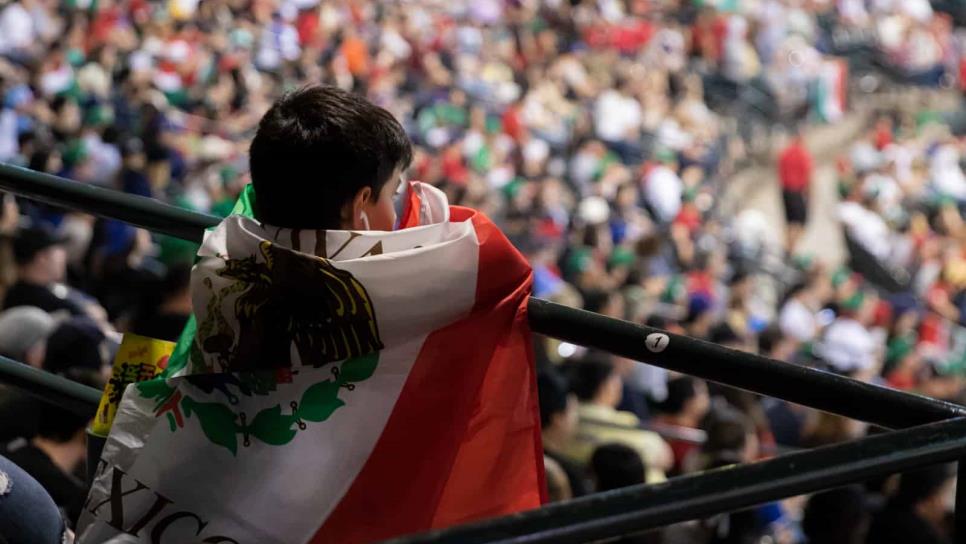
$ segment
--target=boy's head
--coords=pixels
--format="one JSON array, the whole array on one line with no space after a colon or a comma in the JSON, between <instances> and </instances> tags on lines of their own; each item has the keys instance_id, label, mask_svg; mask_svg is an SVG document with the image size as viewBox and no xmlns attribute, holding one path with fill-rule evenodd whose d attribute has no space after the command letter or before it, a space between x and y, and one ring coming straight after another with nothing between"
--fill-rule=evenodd
<instances>
[{"instance_id":1,"label":"boy's head","mask_svg":"<svg viewBox=\"0 0 966 544\"><path fill-rule=\"evenodd\" d=\"M276 102L262 118L250 148L250 169L256 195L255 214L258 220L276 227L314 229L392 230L395 218L392 198L400 182L400 177L412 159L412 146L402 127L390 113L359 96L333 87L309 86L288 93Z\"/></svg>"}]
</instances>

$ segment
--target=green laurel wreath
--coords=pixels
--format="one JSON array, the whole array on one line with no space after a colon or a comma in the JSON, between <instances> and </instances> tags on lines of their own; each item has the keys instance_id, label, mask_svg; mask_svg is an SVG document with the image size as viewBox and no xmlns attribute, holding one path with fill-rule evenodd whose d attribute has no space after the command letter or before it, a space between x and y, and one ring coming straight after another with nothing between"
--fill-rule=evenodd
<instances>
[{"instance_id":1,"label":"green laurel wreath","mask_svg":"<svg viewBox=\"0 0 966 544\"><path fill-rule=\"evenodd\" d=\"M253 437L268 445L280 446L290 443L299 431L307 428L307 422L323 422L346 403L338 396L342 389L352 391L357 383L364 381L372 376L378 364L379 352L346 360L341 365L332 367L332 377L309 386L303 393L300 400L289 402L290 413L284 413L281 404L260 410L249 420L246 413L242 411L237 412L229 405L216 402L200 402L168 384L167 380L160 378L138 383L137 387L143 398L155 400L154 412L156 417L165 414L172 432L184 427L186 420L196 415L206 439L229 450L233 456L237 455L240 434L244 446L249 446ZM266 384L263 376L254 394L265 394L275 389L276 383ZM242 394L250 395L251 391L243 389ZM226 389L221 390L232 399Z\"/></svg>"}]
</instances>

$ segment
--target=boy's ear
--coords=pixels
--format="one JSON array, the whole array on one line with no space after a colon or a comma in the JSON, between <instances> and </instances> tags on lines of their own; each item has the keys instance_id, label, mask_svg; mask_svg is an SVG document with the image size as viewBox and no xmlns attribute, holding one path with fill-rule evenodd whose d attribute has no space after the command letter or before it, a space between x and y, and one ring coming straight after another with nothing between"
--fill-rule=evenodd
<instances>
[{"instance_id":1,"label":"boy's ear","mask_svg":"<svg viewBox=\"0 0 966 544\"><path fill-rule=\"evenodd\" d=\"M366 186L358 190L350 202L346 204L343 210L343 228L355 230L365 229L361 216L372 195L372 189Z\"/></svg>"},{"instance_id":2,"label":"boy's ear","mask_svg":"<svg viewBox=\"0 0 966 544\"><path fill-rule=\"evenodd\" d=\"M363 206L371 200L372 194L372 190L369 186L365 186L357 192L355 199L360 201L359 206Z\"/></svg>"}]
</instances>

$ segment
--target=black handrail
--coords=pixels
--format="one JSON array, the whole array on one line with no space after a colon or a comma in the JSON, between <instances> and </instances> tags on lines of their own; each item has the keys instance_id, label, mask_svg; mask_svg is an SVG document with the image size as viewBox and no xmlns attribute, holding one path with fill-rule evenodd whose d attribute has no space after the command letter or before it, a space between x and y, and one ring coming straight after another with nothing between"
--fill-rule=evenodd
<instances>
[{"instance_id":1,"label":"black handrail","mask_svg":"<svg viewBox=\"0 0 966 544\"><path fill-rule=\"evenodd\" d=\"M921 466L954 461L966 450L966 417L888 433L803 452L790 454L757 463L718 469L695 475L675 478L659 484L634 486L588 496L513 515L391 540L386 544L524 544L561 544L587 542L640 532L670 524L736 510L755 505L856 482Z\"/></svg>"},{"instance_id":2,"label":"black handrail","mask_svg":"<svg viewBox=\"0 0 966 544\"><path fill-rule=\"evenodd\" d=\"M890 428L903 428L965 415L966 409L957 405L861 382L830 373L777 361L691 338L538 299L531 298L528 307L530 324L533 331L580 345L601 349L618 355L709 380ZM0 163L0 188L48 203L128 222L150 230L197 242L202 240L204 229L215 225L220 221L217 217L185 210L148 198L83 184L56 176ZM647 348L647 337L655 335L666 335L668 342L660 348Z\"/></svg>"},{"instance_id":3,"label":"black handrail","mask_svg":"<svg viewBox=\"0 0 966 544\"><path fill-rule=\"evenodd\" d=\"M120 220L156 232L200 243L205 229L218 224L220 218L167 205L153 199L119 192L0 162L0 189L44 203L82 211L93 215Z\"/></svg>"},{"instance_id":4,"label":"black handrail","mask_svg":"<svg viewBox=\"0 0 966 544\"><path fill-rule=\"evenodd\" d=\"M531 327L534 331L575 344L600 349L620 356L735 387L889 428L904 428L966 415L965 407L852 379L832 373L778 361L692 338L578 309L573 309L532 297L528 307ZM661 352L649 347L648 337L656 339L663 335L668 339L662 342Z\"/></svg>"},{"instance_id":5,"label":"black handrail","mask_svg":"<svg viewBox=\"0 0 966 544\"><path fill-rule=\"evenodd\" d=\"M38 399L58 405L79 415L92 417L97 409L101 396L101 391L65 378L8 358L0 355L0 382L16 387Z\"/></svg>"}]
</instances>

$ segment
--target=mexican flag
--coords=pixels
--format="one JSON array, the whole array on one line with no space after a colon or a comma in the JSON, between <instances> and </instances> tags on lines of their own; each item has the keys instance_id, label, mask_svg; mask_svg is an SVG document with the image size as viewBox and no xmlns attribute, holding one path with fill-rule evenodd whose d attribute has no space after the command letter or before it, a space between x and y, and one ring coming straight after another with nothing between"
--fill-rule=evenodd
<instances>
[{"instance_id":1,"label":"mexican flag","mask_svg":"<svg viewBox=\"0 0 966 544\"><path fill-rule=\"evenodd\" d=\"M532 273L526 261L486 217L472 210L448 206L444 194L428 185L411 183L400 231L384 232L286 230L259 223L251 217L252 190L246 191L233 214L206 234L192 277L194 315L161 377L129 386L121 401L79 524L80 542L239 543L366 542L539 507L544 485L538 409L526 308Z\"/></svg>"},{"instance_id":2,"label":"mexican flag","mask_svg":"<svg viewBox=\"0 0 966 544\"><path fill-rule=\"evenodd\" d=\"M815 110L822 121L828 123L836 122L842 119L846 110L846 104L848 80L848 67L847 62L841 59L823 60L818 73L813 101Z\"/></svg>"}]
</instances>

